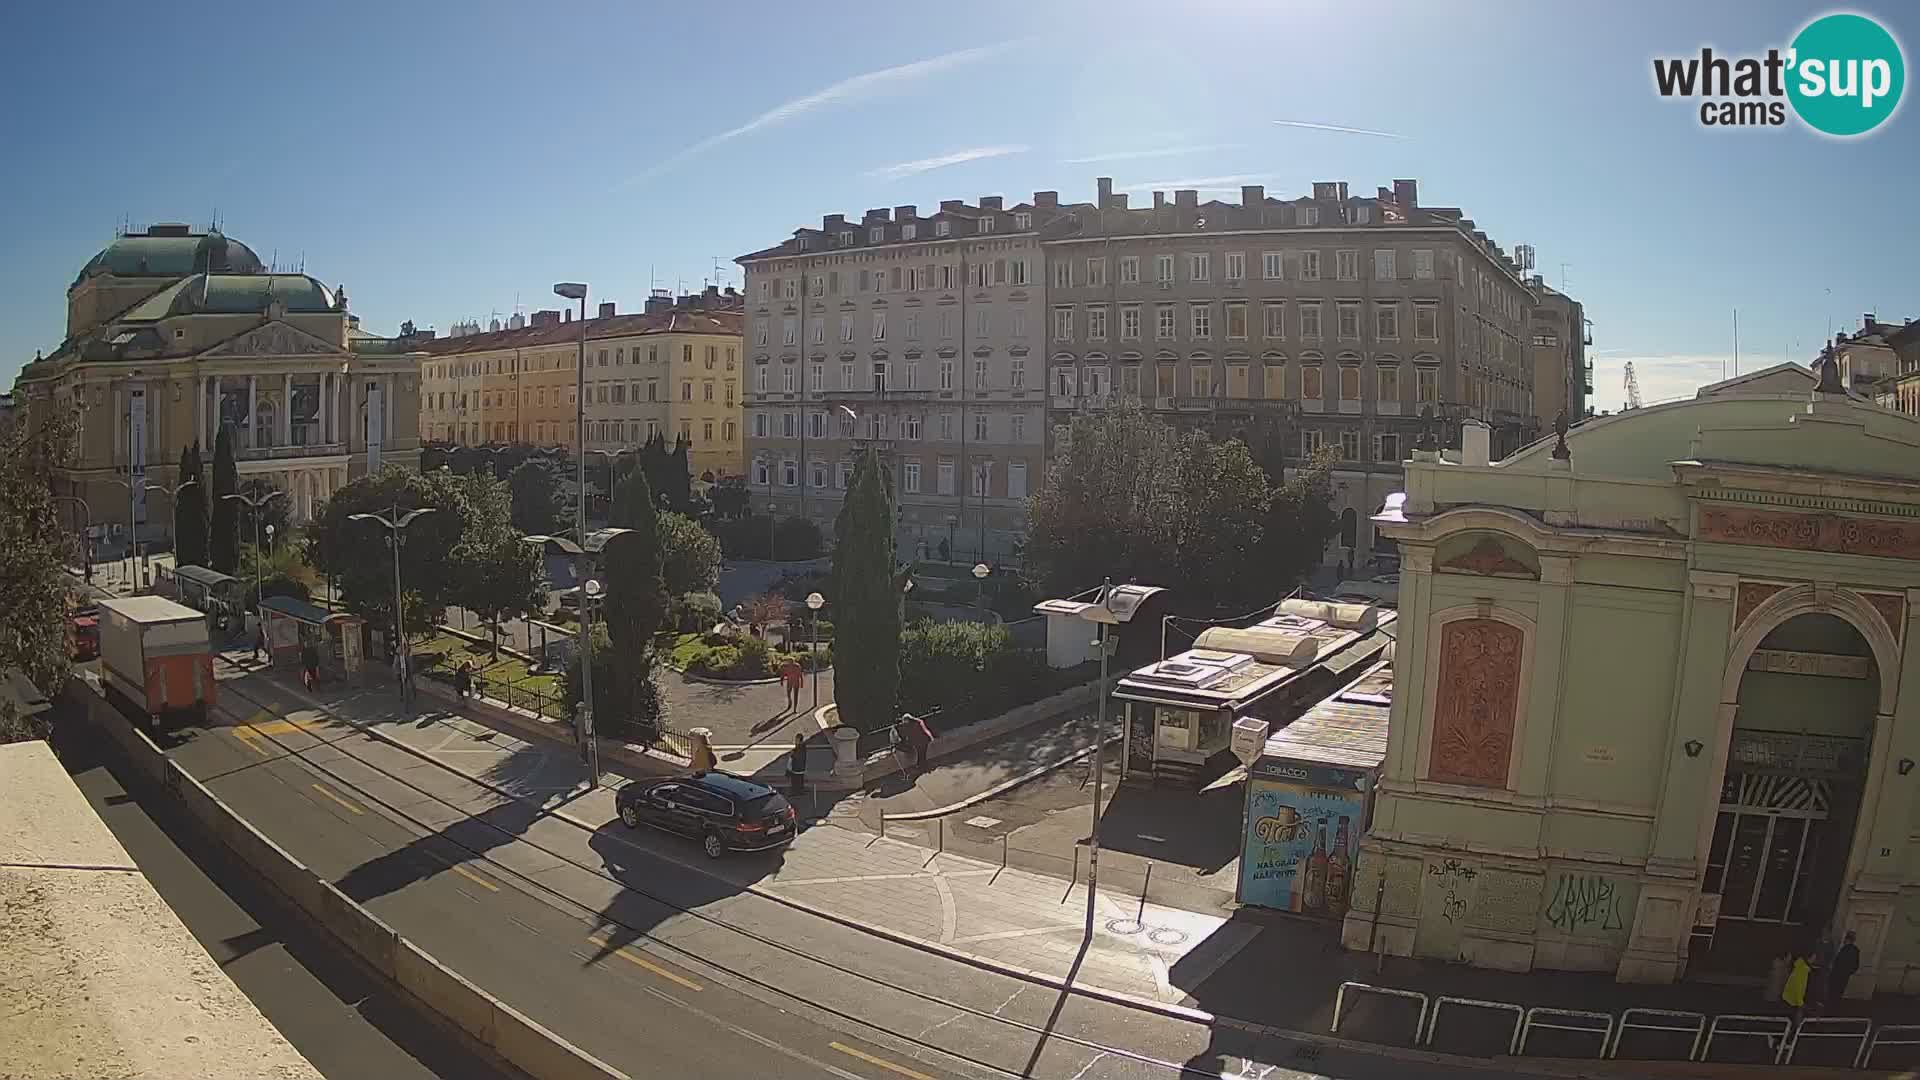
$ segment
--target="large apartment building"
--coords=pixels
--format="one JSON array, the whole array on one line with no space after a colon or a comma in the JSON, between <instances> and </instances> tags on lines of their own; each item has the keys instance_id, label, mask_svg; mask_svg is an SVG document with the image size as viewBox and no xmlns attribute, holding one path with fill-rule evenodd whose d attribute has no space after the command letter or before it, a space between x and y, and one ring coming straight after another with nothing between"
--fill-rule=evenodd
<instances>
[{"instance_id":1,"label":"large apartment building","mask_svg":"<svg viewBox=\"0 0 1920 1080\"><path fill-rule=\"evenodd\" d=\"M742 474L743 465L740 400L742 363L739 295L710 288L706 293L684 297L654 296L641 314L618 314L613 303L600 304L598 317L585 321L586 450L612 454L635 449L655 433L688 440L694 476L711 481ZM577 361L583 327L558 310L535 312L527 326L426 341L421 426L431 439L474 445L520 442L571 449L577 437Z\"/></svg>"},{"instance_id":2,"label":"large apartment building","mask_svg":"<svg viewBox=\"0 0 1920 1080\"><path fill-rule=\"evenodd\" d=\"M1350 195L1346 182L1323 182L1298 199L1269 197L1261 186L1242 187L1240 202L1200 201L1196 190L1152 193L1152 205L1136 207L1100 177L1095 201L1060 208L1070 216L1046 241L1047 375L1053 426L1062 433L1073 412L1098 407L1114 392L1136 397L1169 419L1244 437L1268 463L1296 461L1326 445L1343 459L1335 475L1342 526L1328 559L1360 562L1395 545L1375 535L1369 518L1401 483L1401 464L1420 435L1423 413L1431 409L1442 445L1457 446L1461 423L1474 419L1489 424L1496 457L1532 440L1539 429L1533 410L1534 366L1524 335L1535 301L1516 264L1458 209L1422 206L1413 180L1397 180L1373 196Z\"/></svg>"},{"instance_id":3,"label":"large apartment building","mask_svg":"<svg viewBox=\"0 0 1920 1080\"><path fill-rule=\"evenodd\" d=\"M835 213L775 246L741 256L747 294L745 411L749 484L758 506L815 520L829 536L849 483L854 455L870 445L882 452L892 472L898 505L897 539L903 556L998 561L1011 554L1024 530L1025 499L1043 478L1046 423L1044 359L1046 255L1041 235L1066 215L1054 192L1037 192L1031 201L1008 207L1000 197L946 201L925 217L914 205L870 210L856 221Z\"/></svg>"}]
</instances>

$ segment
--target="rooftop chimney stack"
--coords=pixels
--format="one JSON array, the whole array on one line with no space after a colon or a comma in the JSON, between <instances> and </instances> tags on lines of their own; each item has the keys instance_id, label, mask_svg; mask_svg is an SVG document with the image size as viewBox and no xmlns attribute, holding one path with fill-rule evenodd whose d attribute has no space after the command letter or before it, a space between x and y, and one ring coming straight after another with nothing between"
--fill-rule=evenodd
<instances>
[{"instance_id":1,"label":"rooftop chimney stack","mask_svg":"<svg viewBox=\"0 0 1920 1080\"><path fill-rule=\"evenodd\" d=\"M1154 209L1159 210L1164 208L1166 204L1166 196L1164 191L1156 190L1152 192Z\"/></svg>"},{"instance_id":2,"label":"rooftop chimney stack","mask_svg":"<svg viewBox=\"0 0 1920 1080\"><path fill-rule=\"evenodd\" d=\"M617 310L616 303L612 301L603 301L598 306L598 318L611 318L615 316Z\"/></svg>"},{"instance_id":3,"label":"rooftop chimney stack","mask_svg":"<svg viewBox=\"0 0 1920 1080\"><path fill-rule=\"evenodd\" d=\"M1174 193L1176 209L1191 211L1197 209L1197 203L1198 189L1176 189Z\"/></svg>"},{"instance_id":4,"label":"rooftop chimney stack","mask_svg":"<svg viewBox=\"0 0 1920 1080\"><path fill-rule=\"evenodd\" d=\"M1058 191L1036 191L1033 196L1032 204L1038 208L1052 209L1058 207Z\"/></svg>"},{"instance_id":5,"label":"rooftop chimney stack","mask_svg":"<svg viewBox=\"0 0 1920 1080\"><path fill-rule=\"evenodd\" d=\"M1243 185L1241 189L1242 197L1242 207L1251 208L1264 201L1264 185Z\"/></svg>"},{"instance_id":6,"label":"rooftop chimney stack","mask_svg":"<svg viewBox=\"0 0 1920 1080\"><path fill-rule=\"evenodd\" d=\"M573 319L573 308L562 309L562 323L570 323Z\"/></svg>"},{"instance_id":7,"label":"rooftop chimney stack","mask_svg":"<svg viewBox=\"0 0 1920 1080\"><path fill-rule=\"evenodd\" d=\"M917 216L917 207L914 205L902 205L894 208L894 213L895 219L902 222L914 220Z\"/></svg>"},{"instance_id":8,"label":"rooftop chimney stack","mask_svg":"<svg viewBox=\"0 0 1920 1080\"><path fill-rule=\"evenodd\" d=\"M832 232L845 226L845 219L843 214L831 214L823 216L822 223L822 230Z\"/></svg>"},{"instance_id":9,"label":"rooftop chimney stack","mask_svg":"<svg viewBox=\"0 0 1920 1080\"><path fill-rule=\"evenodd\" d=\"M1113 191L1113 181L1111 177L1098 177L1097 182L1097 196L1096 205L1103 208L1109 205Z\"/></svg>"},{"instance_id":10,"label":"rooftop chimney stack","mask_svg":"<svg viewBox=\"0 0 1920 1080\"><path fill-rule=\"evenodd\" d=\"M1001 196L984 196L979 199L980 208L984 210L993 210L997 211L1003 209L1003 201Z\"/></svg>"},{"instance_id":11,"label":"rooftop chimney stack","mask_svg":"<svg viewBox=\"0 0 1920 1080\"><path fill-rule=\"evenodd\" d=\"M967 208L964 200L953 199L955 200L943 200L940 204L940 211L945 212L961 211Z\"/></svg>"},{"instance_id":12,"label":"rooftop chimney stack","mask_svg":"<svg viewBox=\"0 0 1920 1080\"><path fill-rule=\"evenodd\" d=\"M1412 179L1397 179L1392 182L1395 200L1402 208L1410 210L1417 206L1417 181Z\"/></svg>"}]
</instances>

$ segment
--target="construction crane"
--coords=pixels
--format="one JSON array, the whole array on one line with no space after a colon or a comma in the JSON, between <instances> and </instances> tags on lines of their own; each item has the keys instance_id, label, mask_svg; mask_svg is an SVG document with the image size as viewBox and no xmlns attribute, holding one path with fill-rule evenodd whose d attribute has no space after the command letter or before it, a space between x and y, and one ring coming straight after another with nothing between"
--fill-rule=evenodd
<instances>
[{"instance_id":1,"label":"construction crane","mask_svg":"<svg viewBox=\"0 0 1920 1080\"><path fill-rule=\"evenodd\" d=\"M1625 408L1632 409L1641 407L1642 403L1639 385L1633 363L1629 361L1625 364L1624 383L1626 397L1625 402Z\"/></svg>"}]
</instances>

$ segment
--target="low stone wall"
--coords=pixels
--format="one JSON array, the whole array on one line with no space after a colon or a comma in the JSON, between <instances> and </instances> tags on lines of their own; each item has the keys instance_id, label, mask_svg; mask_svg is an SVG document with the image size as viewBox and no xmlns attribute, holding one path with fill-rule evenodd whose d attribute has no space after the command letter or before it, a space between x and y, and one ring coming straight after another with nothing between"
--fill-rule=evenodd
<instances>
[{"instance_id":1,"label":"low stone wall","mask_svg":"<svg viewBox=\"0 0 1920 1080\"><path fill-rule=\"evenodd\" d=\"M463 702L452 688L424 679L417 684L422 694L452 706L458 711L489 727L505 731L525 739L573 746L575 741L571 726L522 709L508 707L495 699L473 694ZM686 759L648 747L602 737L599 741L602 759L615 762L649 775L668 776L684 773L690 765Z\"/></svg>"},{"instance_id":2,"label":"low stone wall","mask_svg":"<svg viewBox=\"0 0 1920 1080\"><path fill-rule=\"evenodd\" d=\"M106 701L77 682L72 691L84 699L86 721L121 765L179 799L186 815L221 841L298 909L381 976L393 982L417 1004L458 1029L480 1047L537 1080L626 1080L628 1075L596 1059L442 965L266 837L161 751Z\"/></svg>"}]
</instances>

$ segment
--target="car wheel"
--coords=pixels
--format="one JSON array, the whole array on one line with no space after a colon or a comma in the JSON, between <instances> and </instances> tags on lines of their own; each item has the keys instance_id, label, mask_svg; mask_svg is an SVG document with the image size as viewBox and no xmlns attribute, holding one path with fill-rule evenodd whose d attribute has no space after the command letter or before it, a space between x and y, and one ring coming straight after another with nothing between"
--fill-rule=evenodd
<instances>
[{"instance_id":1,"label":"car wheel","mask_svg":"<svg viewBox=\"0 0 1920 1080\"><path fill-rule=\"evenodd\" d=\"M619 813L620 820L629 828L637 828L640 824L640 819L635 807L629 804L621 807Z\"/></svg>"},{"instance_id":2,"label":"car wheel","mask_svg":"<svg viewBox=\"0 0 1920 1080\"><path fill-rule=\"evenodd\" d=\"M710 831L705 833L702 842L703 849L710 858L719 859L726 851L724 842L718 833Z\"/></svg>"}]
</instances>

